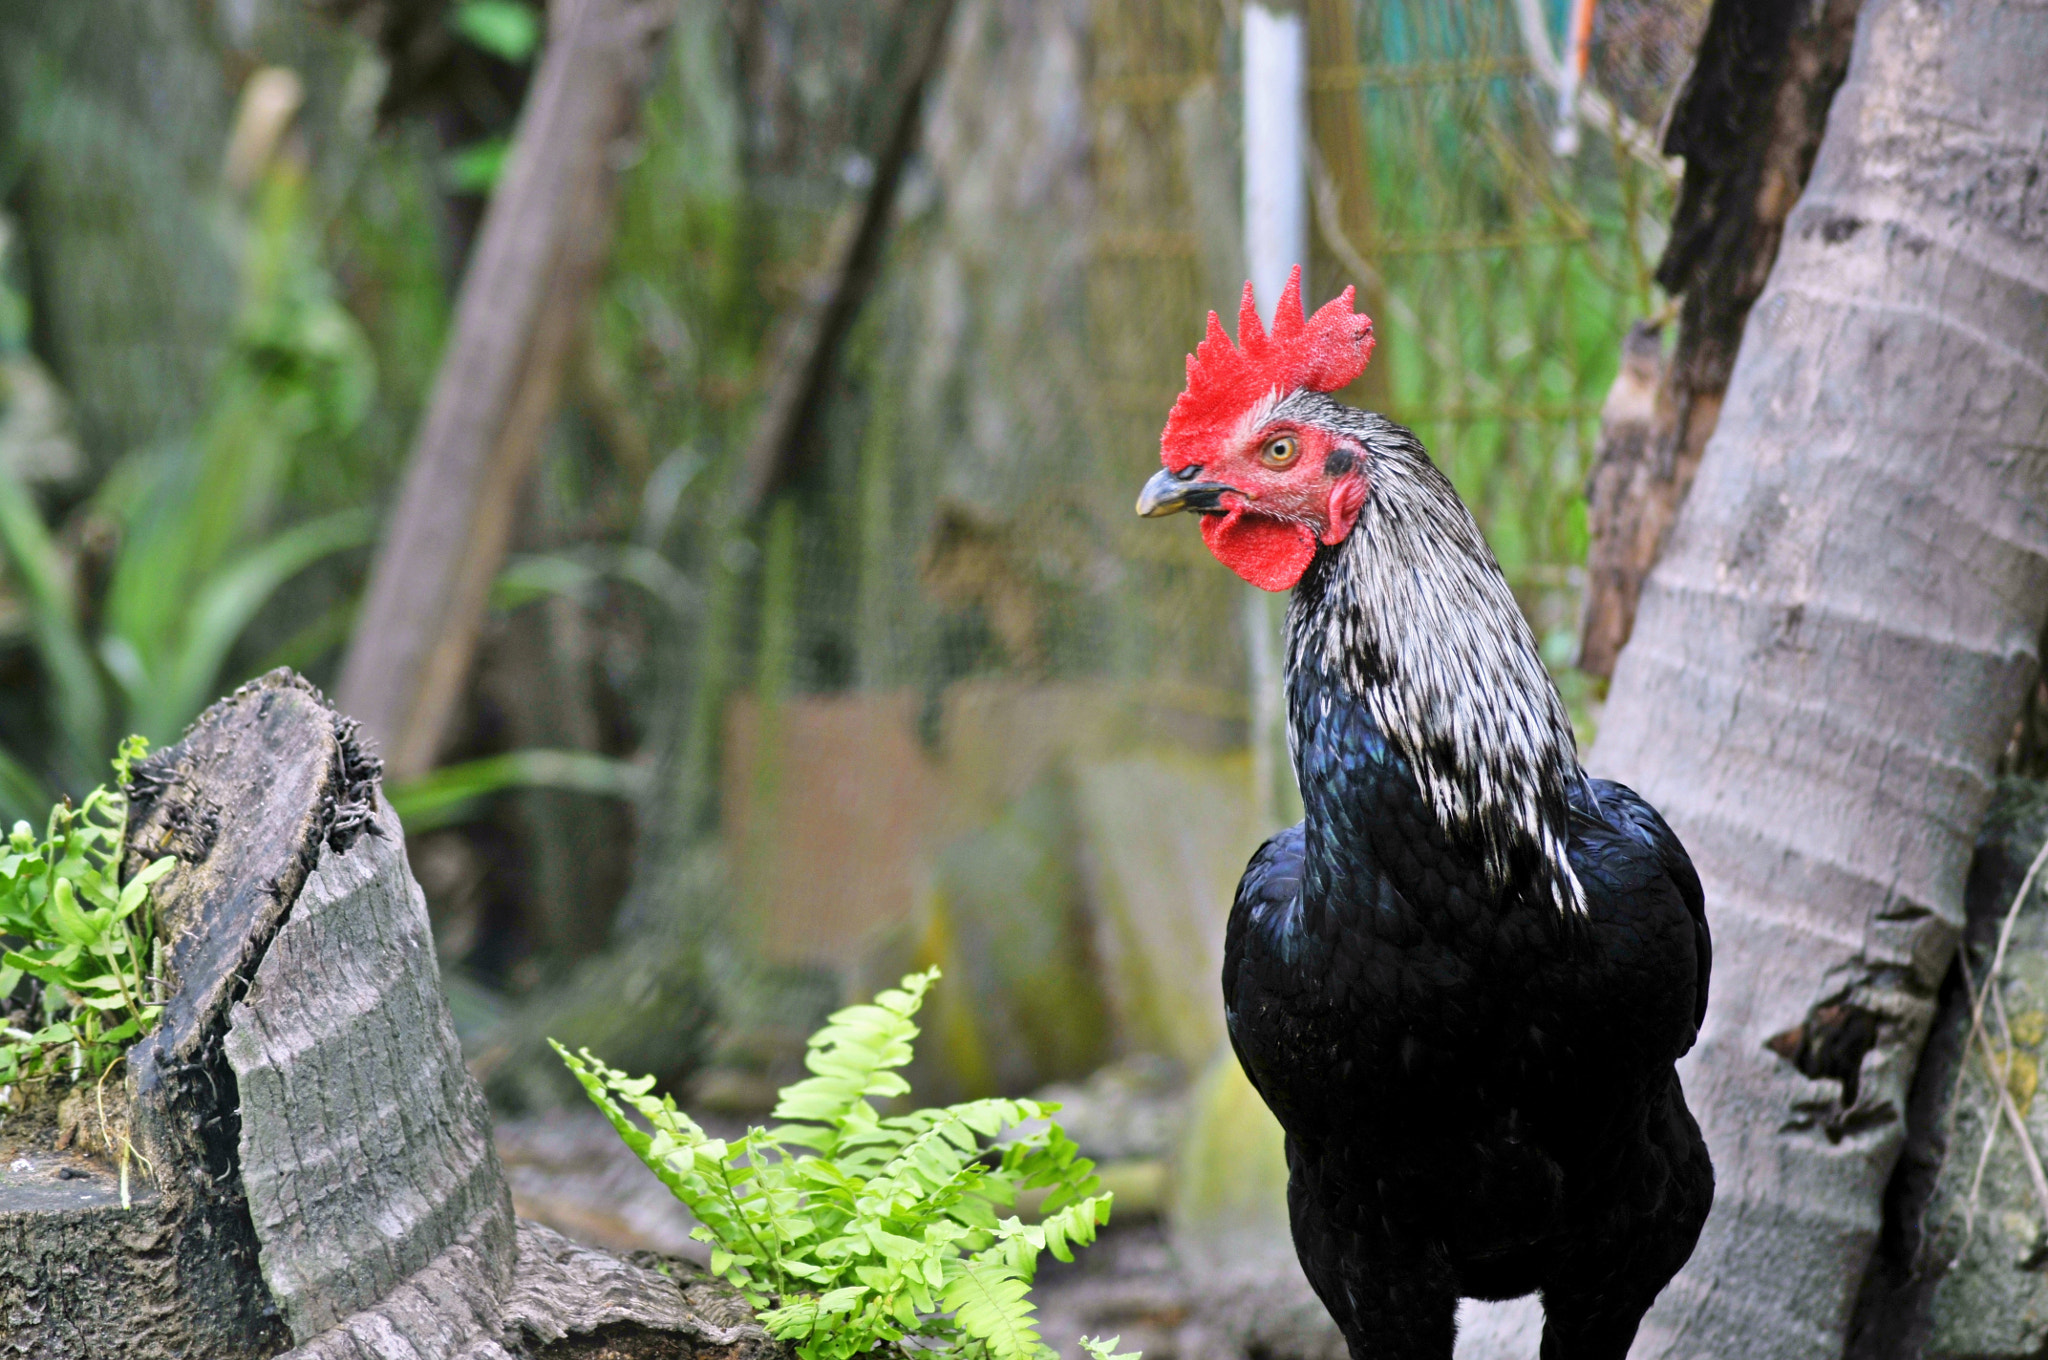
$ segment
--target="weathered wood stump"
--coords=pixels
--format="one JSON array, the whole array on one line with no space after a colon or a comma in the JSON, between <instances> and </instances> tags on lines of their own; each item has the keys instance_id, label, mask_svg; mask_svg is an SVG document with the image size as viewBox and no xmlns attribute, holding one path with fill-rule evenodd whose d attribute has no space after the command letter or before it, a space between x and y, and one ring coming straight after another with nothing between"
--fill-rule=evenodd
<instances>
[{"instance_id":1,"label":"weathered wood stump","mask_svg":"<svg viewBox=\"0 0 2048 1360\"><path fill-rule=\"evenodd\" d=\"M302 678L279 670L209 709L182 741L139 767L132 790L131 863L171 853L180 863L156 888L157 914L172 993L159 1029L128 1055L126 1085L90 1093L114 1115L83 1120L88 1149L59 1149L61 1120L0 1132L0 1355L38 1360L232 1360L288 1354L296 1360L505 1360L526 1356L757 1358L775 1350L742 1302L720 1285L672 1279L514 1219L480 1091L463 1065L438 977L423 898L408 869L402 834L353 731Z\"/></svg>"}]
</instances>

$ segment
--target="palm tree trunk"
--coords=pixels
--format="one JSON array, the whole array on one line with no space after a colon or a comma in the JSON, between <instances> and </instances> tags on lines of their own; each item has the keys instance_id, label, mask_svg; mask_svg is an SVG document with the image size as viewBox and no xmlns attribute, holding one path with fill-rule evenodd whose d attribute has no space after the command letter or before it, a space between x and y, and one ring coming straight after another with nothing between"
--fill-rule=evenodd
<instances>
[{"instance_id":1,"label":"palm tree trunk","mask_svg":"<svg viewBox=\"0 0 2048 1360\"><path fill-rule=\"evenodd\" d=\"M2048 217L2040 205L2048 130L2048 10L2017 0L1868 0L1812 179L1790 221L1767 288L1751 313L1717 429L1619 663L1593 767L1632 784L1662 809L1688 846L1705 882L1717 953L1713 1005L1683 1076L1718 1165L1717 1206L1692 1261L1645 1321L1637 1356L1835 1357L1880 1224L1882 1190L1901 1146L1907 1089L1960 924L1965 873L1997 760L2035 675L2048 591Z\"/></svg>"}]
</instances>

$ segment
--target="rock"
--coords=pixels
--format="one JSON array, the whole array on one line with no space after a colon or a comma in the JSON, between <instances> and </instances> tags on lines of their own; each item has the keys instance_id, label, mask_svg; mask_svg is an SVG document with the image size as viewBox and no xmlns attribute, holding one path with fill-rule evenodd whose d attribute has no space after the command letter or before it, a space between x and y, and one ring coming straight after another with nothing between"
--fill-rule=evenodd
<instances>
[{"instance_id":1,"label":"rock","mask_svg":"<svg viewBox=\"0 0 2048 1360\"><path fill-rule=\"evenodd\" d=\"M69 408L58 385L32 356L25 354L0 354L0 470L26 484L67 483L77 478L85 463L71 426Z\"/></svg>"},{"instance_id":2,"label":"rock","mask_svg":"<svg viewBox=\"0 0 2048 1360\"><path fill-rule=\"evenodd\" d=\"M1068 1360L1083 1360L1076 1341L1079 1336L1119 1336L1118 1351L1142 1350L1145 1360L1347 1360L1346 1345L1297 1268L1289 1273L1272 1260L1222 1272L1189 1269L1156 1223L1124 1224L1119 1218L1073 1266L1043 1267L1035 1291L1044 1338Z\"/></svg>"},{"instance_id":3,"label":"rock","mask_svg":"<svg viewBox=\"0 0 2048 1360\"><path fill-rule=\"evenodd\" d=\"M1174 1162L1168 1216L1174 1245L1189 1268L1222 1276L1265 1272L1270 1268L1299 1275L1287 1221L1286 1198L1287 1172L1282 1131L1227 1046L1215 1055L1193 1092L1187 1131Z\"/></svg>"},{"instance_id":4,"label":"rock","mask_svg":"<svg viewBox=\"0 0 2048 1360\"><path fill-rule=\"evenodd\" d=\"M1058 1123L1088 1157L1100 1163L1161 1160L1175 1155L1185 1130L1190 1096L1184 1072L1176 1062L1158 1055L1140 1053L1102 1067L1082 1081L1051 1084L1035 1093L1035 1099L1059 1103Z\"/></svg>"},{"instance_id":5,"label":"rock","mask_svg":"<svg viewBox=\"0 0 2048 1360\"><path fill-rule=\"evenodd\" d=\"M911 922L913 966L937 963L944 973L920 1020L925 1036L909 1078L921 1103L1031 1089L1048 1080L1088 1073L1108 1056L1110 1039L1106 1008L1090 949L1089 920L1073 858L1072 807L1063 781L1048 774L1015 800L990 826L948 844L938 853L928 888Z\"/></svg>"},{"instance_id":6,"label":"rock","mask_svg":"<svg viewBox=\"0 0 2048 1360\"><path fill-rule=\"evenodd\" d=\"M609 1123L586 1101L582 1109L570 1106L496 1123L494 1141L511 1190L515 1212L522 1218L536 1220L582 1242L622 1254L651 1250L663 1257L687 1259L700 1269L708 1262L709 1246L690 1237L698 1221L626 1146ZM693 1112L717 1137L744 1134L744 1125L722 1124L693 1106Z\"/></svg>"},{"instance_id":7,"label":"rock","mask_svg":"<svg viewBox=\"0 0 2048 1360\"><path fill-rule=\"evenodd\" d=\"M1886 1193L1884 1232L1859 1302L1849 1353L1853 1360L2020 1360L2048 1349L2048 1243L2043 1210L2019 1142L2001 1112L1983 1049L1970 1039L1970 999L1960 960L1941 989L1940 1008L1913 1084L1906 1145ZM2036 1092L2048 1033L2048 904L2042 891L2045 870L2020 906L1984 1023L2034 1147L2048 1156L2048 1103ZM2048 836L2048 782L2002 780L1978 839L1966 891L1965 960L1981 986L1997 948L1998 935L2030 864Z\"/></svg>"},{"instance_id":8,"label":"rock","mask_svg":"<svg viewBox=\"0 0 2048 1360\"><path fill-rule=\"evenodd\" d=\"M1268 831L1255 824L1249 759L1242 755L1212 756L1173 752L1146 753L1076 766L1076 800L1089 881L1089 898L1097 917L1097 947L1119 1035L1126 1050L1164 1053L1194 1072L1206 1067L1224 1039L1220 984L1223 934L1235 888L1250 856Z\"/></svg>"}]
</instances>

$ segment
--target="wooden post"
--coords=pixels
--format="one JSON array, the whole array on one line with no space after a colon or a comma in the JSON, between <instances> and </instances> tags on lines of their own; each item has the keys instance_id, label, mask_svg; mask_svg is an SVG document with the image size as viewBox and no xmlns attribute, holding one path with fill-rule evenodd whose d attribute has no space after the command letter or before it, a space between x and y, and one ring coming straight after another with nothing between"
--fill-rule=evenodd
<instances>
[{"instance_id":1,"label":"wooden post","mask_svg":"<svg viewBox=\"0 0 2048 1360\"><path fill-rule=\"evenodd\" d=\"M341 702L379 743L394 778L410 778L429 769L466 676L492 582L507 550L517 498L538 452L592 292L609 253L620 145L634 127L656 44L674 14L672 0L556 0L540 69L520 118L503 180L492 196L459 297L455 321L386 538L379 550L338 687Z\"/></svg>"}]
</instances>

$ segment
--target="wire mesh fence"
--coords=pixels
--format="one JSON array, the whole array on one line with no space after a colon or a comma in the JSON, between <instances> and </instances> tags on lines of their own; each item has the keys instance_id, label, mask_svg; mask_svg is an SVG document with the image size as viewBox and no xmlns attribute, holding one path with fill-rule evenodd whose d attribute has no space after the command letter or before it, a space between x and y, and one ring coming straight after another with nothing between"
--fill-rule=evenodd
<instances>
[{"instance_id":1,"label":"wire mesh fence","mask_svg":"<svg viewBox=\"0 0 2048 1360\"><path fill-rule=\"evenodd\" d=\"M1238 586L1183 525L1140 522L1130 511L1207 309L1231 315L1242 280L1236 11L1216 0L1154 0L1130 5L963 6L887 268L825 421L814 469L767 517L754 585L741 590L718 779L722 831L754 936L770 956L869 982L908 962L945 962L974 978L965 1012L935 1002L967 1084L1011 1084L1074 1069L1107 1044L1179 1046L1193 1063L1215 1026L1168 1017L1206 992L1211 960L1157 955L1169 936L1217 938L1231 880L1267 826L1247 751L1250 677ZM1554 152L1557 97L1518 0L1414 0L1370 6L1310 0L1314 234L1308 286L1318 300L1354 283L1381 336L1376 365L1344 396L1414 426L1474 508L1557 670L1568 660L1585 536L1581 488L1623 332L1656 304L1649 277L1672 184L1637 123L1665 97L1703 5L1616 6L1596 30L1593 69L1633 73L1608 127L1589 126L1572 156ZM1035 989L1065 988L1090 967L1108 977L1109 1037L1019 1040ZM1211 821L1204 863L1147 824L1199 806ZM1092 965L1048 943L1092 929ZM1582 714L1585 687L1562 677Z\"/></svg>"},{"instance_id":2,"label":"wire mesh fence","mask_svg":"<svg viewBox=\"0 0 2048 1360\"><path fill-rule=\"evenodd\" d=\"M877 275L782 489L758 515L738 508L749 434L837 233L873 182L887 96L916 0L774 0L749 6L684 5L627 174L611 267L522 523L451 760L557 746L634 764L635 816L566 788L522 790L419 839L445 952L495 987L528 991L618 941L648 962L647 996L689 993L697 943L644 944L660 921L716 917L727 954L784 970L813 999L856 991L912 962L941 961L967 982L936 994L933 1019L960 1084L1022 1086L1134 1047L1198 1063L1215 1036L1211 948L1243 858L1276 821L1254 750L1244 586L1213 562L1189 524L1141 522L1130 511L1208 309L1231 317L1242 281L1240 0L959 0ZM1573 154L1559 154L1555 0L1307 0L1313 157L1308 290L1317 301L1353 284L1381 339L1374 363L1345 397L1414 426L1473 506L1581 717L1591 696L1564 668L1585 540L1580 488L1627 323L1659 306L1648 277L1671 189L1651 136L1704 16L1705 0L1604 0L1592 31L1590 117ZM261 4L262 25L194 44L303 69L305 186L285 227L307 290L344 301L377 359L367 415L292 454L285 518L372 499L402 459L449 312L437 251L458 253L482 200L445 193L451 128L471 136L481 89L505 126L518 71L414 61L447 37L437 11L383 11L407 38L388 49ZM1 62L20 174L8 202L56 281L33 291L38 342L59 357L94 463L126 463L214 388L189 380L158 402L159 360L228 352L237 252L184 251L193 355L110 343L162 329L142 300L163 280L106 294L106 270L66 267L85 237L52 224L104 136L64 112L101 82L73 24L36 18ZM292 661L319 676L349 627L354 566L304 577L250 628L226 670ZM85 233L159 219L196 232L222 200L203 146L163 212L103 215ZM88 566L126 523L108 492L78 511ZM0 739L34 753L38 704L0 704ZM229 111L212 97L182 120L212 147ZM688 1011L781 1015L734 992ZM372 111L418 106L438 113L378 131ZM44 63L78 62L90 80L43 81ZM151 178L107 163L110 187Z\"/></svg>"}]
</instances>

